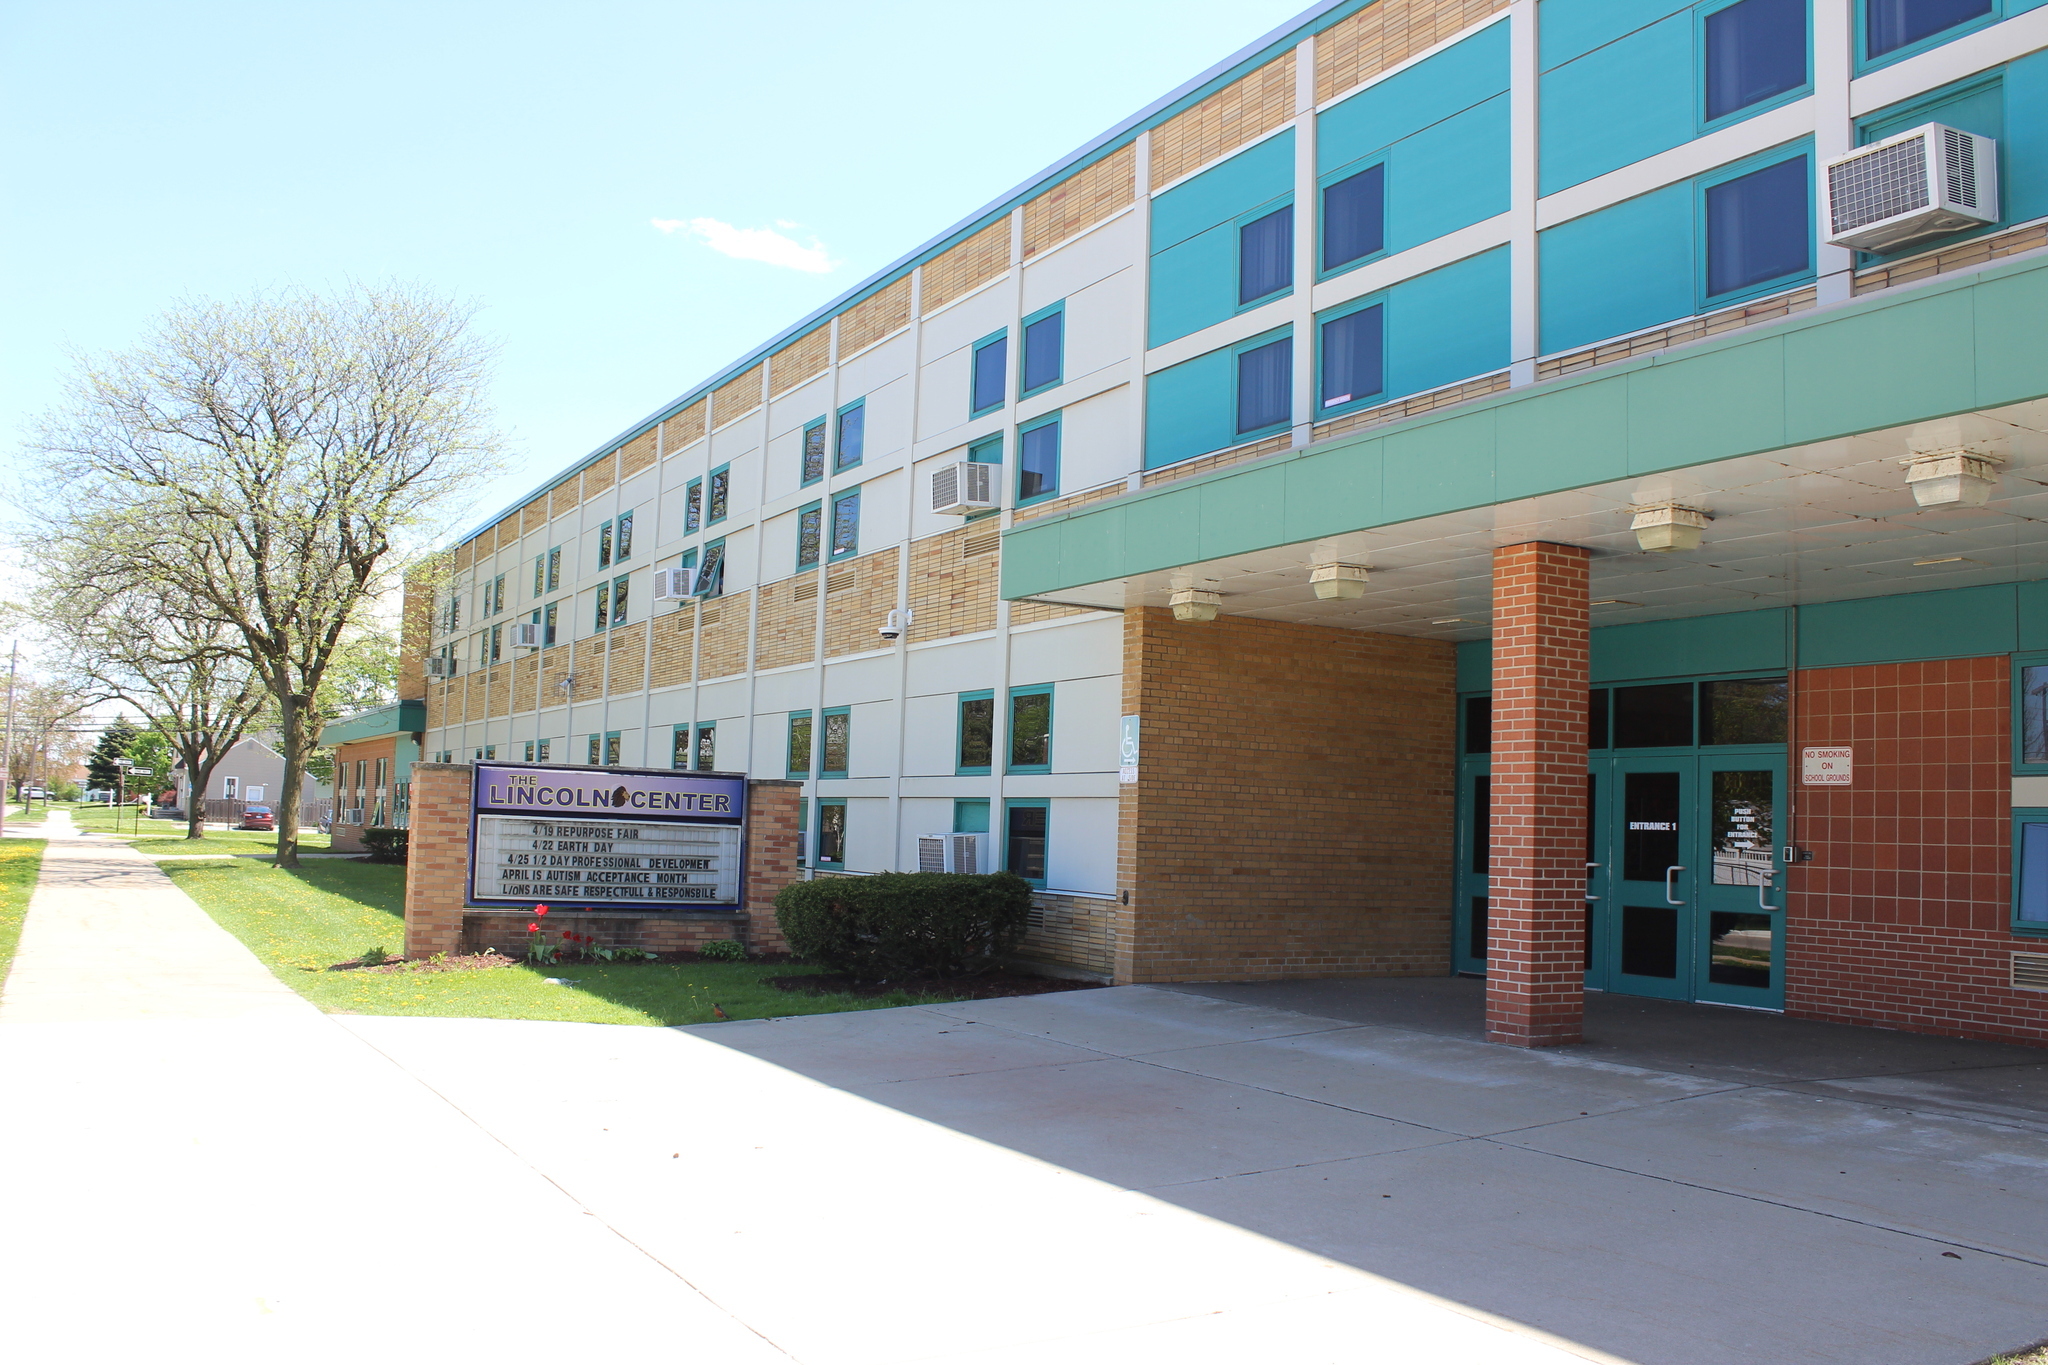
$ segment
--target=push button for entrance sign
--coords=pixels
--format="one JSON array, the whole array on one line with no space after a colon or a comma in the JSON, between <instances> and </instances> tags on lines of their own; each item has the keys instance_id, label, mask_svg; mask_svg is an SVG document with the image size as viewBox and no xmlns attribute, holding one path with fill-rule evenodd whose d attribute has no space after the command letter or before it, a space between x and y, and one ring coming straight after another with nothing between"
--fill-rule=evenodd
<instances>
[{"instance_id":1,"label":"push button for entrance sign","mask_svg":"<svg viewBox=\"0 0 2048 1365\"><path fill-rule=\"evenodd\" d=\"M1853 766L1853 746L1809 746L1802 749L1802 785L1851 785Z\"/></svg>"}]
</instances>

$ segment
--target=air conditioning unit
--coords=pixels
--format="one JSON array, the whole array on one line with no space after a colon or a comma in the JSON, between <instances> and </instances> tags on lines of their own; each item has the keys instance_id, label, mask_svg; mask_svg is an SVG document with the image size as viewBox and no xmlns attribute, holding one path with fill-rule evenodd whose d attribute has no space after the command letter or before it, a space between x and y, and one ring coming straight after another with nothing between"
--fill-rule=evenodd
<instances>
[{"instance_id":1,"label":"air conditioning unit","mask_svg":"<svg viewBox=\"0 0 2048 1365\"><path fill-rule=\"evenodd\" d=\"M1828 243L1878 253L1892 252L1923 240L1995 222L1999 216L1995 140L1930 122L1830 160L1822 168Z\"/></svg>"},{"instance_id":2,"label":"air conditioning unit","mask_svg":"<svg viewBox=\"0 0 2048 1365\"><path fill-rule=\"evenodd\" d=\"M535 623L515 623L510 628L510 646L514 648L536 649L542 647L542 627Z\"/></svg>"},{"instance_id":3,"label":"air conditioning unit","mask_svg":"<svg viewBox=\"0 0 2048 1365\"><path fill-rule=\"evenodd\" d=\"M988 870L985 846L988 835L980 833L938 833L918 836L918 868L919 872L980 873Z\"/></svg>"},{"instance_id":4,"label":"air conditioning unit","mask_svg":"<svg viewBox=\"0 0 2048 1365\"><path fill-rule=\"evenodd\" d=\"M435 655L428 657L425 662L426 676L434 678L451 678L457 675L458 661L452 657Z\"/></svg>"},{"instance_id":5,"label":"air conditioning unit","mask_svg":"<svg viewBox=\"0 0 2048 1365\"><path fill-rule=\"evenodd\" d=\"M997 479L1002 466L988 463L958 462L938 467L931 475L931 511L944 515L965 515L973 512L991 510L997 507Z\"/></svg>"},{"instance_id":6,"label":"air conditioning unit","mask_svg":"<svg viewBox=\"0 0 2048 1365\"><path fill-rule=\"evenodd\" d=\"M684 568L658 569L653 574L653 599L657 601L685 600L691 596L691 570Z\"/></svg>"},{"instance_id":7,"label":"air conditioning unit","mask_svg":"<svg viewBox=\"0 0 2048 1365\"><path fill-rule=\"evenodd\" d=\"M358 807L343 810L341 824L360 827L364 824L364 808Z\"/></svg>"}]
</instances>

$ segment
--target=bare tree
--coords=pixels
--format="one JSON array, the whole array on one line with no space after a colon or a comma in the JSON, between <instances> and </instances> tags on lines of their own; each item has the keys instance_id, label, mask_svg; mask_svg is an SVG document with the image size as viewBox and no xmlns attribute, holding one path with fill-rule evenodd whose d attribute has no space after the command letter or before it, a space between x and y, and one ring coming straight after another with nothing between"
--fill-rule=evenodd
<instances>
[{"instance_id":1,"label":"bare tree","mask_svg":"<svg viewBox=\"0 0 2048 1365\"><path fill-rule=\"evenodd\" d=\"M357 288L329 297L290 293L176 307L133 351L81 363L68 403L45 421L33 446L69 477L59 496L45 498L44 533L96 556L101 572L132 587L169 583L195 604L195 619L230 631L271 697L286 765L278 811L278 864L296 867L301 785L317 736L312 703L359 606L389 585L414 538L495 469L498 445L482 400L495 348L470 331L472 311L417 288Z\"/></svg>"}]
</instances>

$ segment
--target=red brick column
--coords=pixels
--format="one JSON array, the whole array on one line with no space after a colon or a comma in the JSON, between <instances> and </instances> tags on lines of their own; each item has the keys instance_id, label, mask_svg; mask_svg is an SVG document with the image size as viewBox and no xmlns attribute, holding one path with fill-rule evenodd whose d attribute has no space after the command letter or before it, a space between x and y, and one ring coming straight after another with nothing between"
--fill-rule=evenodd
<instances>
[{"instance_id":1,"label":"red brick column","mask_svg":"<svg viewBox=\"0 0 2048 1365\"><path fill-rule=\"evenodd\" d=\"M798 829L803 784L787 780L753 780L748 782L748 823L744 867L744 889L748 945L753 952L780 953L789 951L775 916L774 899L777 892L799 878L801 847Z\"/></svg>"},{"instance_id":2,"label":"red brick column","mask_svg":"<svg viewBox=\"0 0 2048 1365\"><path fill-rule=\"evenodd\" d=\"M1487 943L1486 1033L1489 1041L1531 1048L1582 1041L1587 748L1589 552L1582 547L1536 542L1501 548L1495 552L1493 582L1494 627L1490 886Z\"/></svg>"},{"instance_id":3,"label":"red brick column","mask_svg":"<svg viewBox=\"0 0 2048 1365\"><path fill-rule=\"evenodd\" d=\"M469 856L468 839L472 776L471 765L418 763L413 766L404 915L406 928L405 955L414 958L461 951Z\"/></svg>"}]
</instances>

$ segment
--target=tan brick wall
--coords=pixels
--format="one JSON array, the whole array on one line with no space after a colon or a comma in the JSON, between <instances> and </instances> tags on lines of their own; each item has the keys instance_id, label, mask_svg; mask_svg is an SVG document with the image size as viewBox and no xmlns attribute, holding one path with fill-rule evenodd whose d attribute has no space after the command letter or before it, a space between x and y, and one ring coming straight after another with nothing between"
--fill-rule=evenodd
<instances>
[{"instance_id":1,"label":"tan brick wall","mask_svg":"<svg viewBox=\"0 0 2048 1365\"><path fill-rule=\"evenodd\" d=\"M708 601L703 608L699 674L700 682L745 672L747 664L749 614L752 608L753 589Z\"/></svg>"},{"instance_id":2,"label":"tan brick wall","mask_svg":"<svg viewBox=\"0 0 2048 1365\"><path fill-rule=\"evenodd\" d=\"M914 615L908 637L915 642L994 630L996 623L1000 531L993 519L974 523L911 544L910 603Z\"/></svg>"},{"instance_id":3,"label":"tan brick wall","mask_svg":"<svg viewBox=\"0 0 2048 1365\"><path fill-rule=\"evenodd\" d=\"M1143 477L1143 487L1149 487L1244 463L1290 448L1292 441L1290 434L1282 434L1205 456L1201 456L1148 472Z\"/></svg>"},{"instance_id":4,"label":"tan brick wall","mask_svg":"<svg viewBox=\"0 0 2048 1365\"><path fill-rule=\"evenodd\" d=\"M711 400L711 424L715 429L761 407L762 366L757 364L713 392Z\"/></svg>"},{"instance_id":5,"label":"tan brick wall","mask_svg":"<svg viewBox=\"0 0 2048 1365\"><path fill-rule=\"evenodd\" d=\"M601 458L582 471L581 498L587 501L611 489L616 484L616 472L617 456L615 451Z\"/></svg>"},{"instance_id":6,"label":"tan brick wall","mask_svg":"<svg viewBox=\"0 0 2048 1365\"><path fill-rule=\"evenodd\" d=\"M430 563L406 575L403 591L397 685L397 695L402 700L418 699L427 695L423 661L431 649L432 626L436 600L442 593L440 576Z\"/></svg>"},{"instance_id":7,"label":"tan brick wall","mask_svg":"<svg viewBox=\"0 0 2048 1365\"><path fill-rule=\"evenodd\" d=\"M1313 427L1314 440L1322 440L1353 431L1386 424L1448 407L1506 390L1510 385L1509 372L1502 371L1495 374L1447 386L1376 407L1355 411Z\"/></svg>"},{"instance_id":8,"label":"tan brick wall","mask_svg":"<svg viewBox=\"0 0 2048 1365\"><path fill-rule=\"evenodd\" d=\"M511 712L511 692L512 668L509 663L502 663L487 673L488 716L496 718L508 716Z\"/></svg>"},{"instance_id":9,"label":"tan brick wall","mask_svg":"<svg viewBox=\"0 0 2048 1365\"><path fill-rule=\"evenodd\" d=\"M1291 50L1158 127L1151 135L1150 183L1155 190L1283 125L1292 116L1295 99L1295 53Z\"/></svg>"},{"instance_id":10,"label":"tan brick wall","mask_svg":"<svg viewBox=\"0 0 2048 1365\"><path fill-rule=\"evenodd\" d=\"M593 636L573 643L569 671L574 681L569 693L570 703L581 703L598 699L604 695L605 661L605 637Z\"/></svg>"},{"instance_id":11,"label":"tan brick wall","mask_svg":"<svg viewBox=\"0 0 2048 1365\"><path fill-rule=\"evenodd\" d=\"M699 399L663 423L660 429L662 448L665 453L674 453L703 438L706 433L706 401Z\"/></svg>"},{"instance_id":12,"label":"tan brick wall","mask_svg":"<svg viewBox=\"0 0 2048 1365\"><path fill-rule=\"evenodd\" d=\"M580 504L580 486L578 477L572 476L556 486L548 495L550 519L562 516L572 511Z\"/></svg>"},{"instance_id":13,"label":"tan brick wall","mask_svg":"<svg viewBox=\"0 0 2048 1365\"><path fill-rule=\"evenodd\" d=\"M405 955L410 958L460 950L463 936L468 852L468 808L472 769L469 764L418 763L413 766L409 846L404 902Z\"/></svg>"},{"instance_id":14,"label":"tan brick wall","mask_svg":"<svg viewBox=\"0 0 2048 1365\"><path fill-rule=\"evenodd\" d=\"M542 528L549 520L549 494L543 493L532 500L522 508L519 515L521 535L529 534Z\"/></svg>"},{"instance_id":15,"label":"tan brick wall","mask_svg":"<svg viewBox=\"0 0 2048 1365\"><path fill-rule=\"evenodd\" d=\"M1090 608L1031 601L1017 601L1012 603L1010 619L1012 625L1022 625L1089 613Z\"/></svg>"},{"instance_id":16,"label":"tan brick wall","mask_svg":"<svg viewBox=\"0 0 2048 1365\"><path fill-rule=\"evenodd\" d=\"M1374 633L1224 617L1209 623L1177 624L1163 608L1133 608L1124 614L1124 713L1142 717L1139 782L1121 788L1118 886L1131 900L1114 908L1116 978L1119 982L1268 979L1352 975L1439 975L1449 968L1454 770L1455 652L1450 644Z\"/></svg>"},{"instance_id":17,"label":"tan brick wall","mask_svg":"<svg viewBox=\"0 0 2048 1365\"><path fill-rule=\"evenodd\" d=\"M1006 216L926 263L922 268L921 305L925 313L929 314L984 284L1003 275L1010 266L1012 221Z\"/></svg>"},{"instance_id":18,"label":"tan brick wall","mask_svg":"<svg viewBox=\"0 0 2048 1365\"><path fill-rule=\"evenodd\" d=\"M829 361L830 339L830 323L819 326L771 355L769 362L771 395L777 397L804 382L824 372Z\"/></svg>"},{"instance_id":19,"label":"tan brick wall","mask_svg":"<svg viewBox=\"0 0 2048 1365\"><path fill-rule=\"evenodd\" d=\"M695 607L686 604L683 608L669 615L655 618L650 627L654 633L651 687L658 689L690 682L695 632Z\"/></svg>"},{"instance_id":20,"label":"tan brick wall","mask_svg":"<svg viewBox=\"0 0 2048 1365\"><path fill-rule=\"evenodd\" d=\"M819 573L811 571L764 586L760 591L760 608L756 648L756 669L771 669L810 661L815 658Z\"/></svg>"},{"instance_id":21,"label":"tan brick wall","mask_svg":"<svg viewBox=\"0 0 2048 1365\"><path fill-rule=\"evenodd\" d=\"M799 879L801 844L798 832L798 817L802 794L802 783L770 779L749 781L745 884L748 947L758 953L783 953L789 950L775 917L773 898L782 888Z\"/></svg>"},{"instance_id":22,"label":"tan brick wall","mask_svg":"<svg viewBox=\"0 0 2048 1365\"><path fill-rule=\"evenodd\" d=\"M1115 902L1094 898L1068 896L1034 892L1025 935L1017 955L1027 959L1077 967L1110 976L1115 970Z\"/></svg>"},{"instance_id":23,"label":"tan brick wall","mask_svg":"<svg viewBox=\"0 0 2048 1365\"><path fill-rule=\"evenodd\" d=\"M461 544L455 551L454 566L457 572L469 570L473 565L476 549L476 541L472 539Z\"/></svg>"},{"instance_id":24,"label":"tan brick wall","mask_svg":"<svg viewBox=\"0 0 2048 1365\"><path fill-rule=\"evenodd\" d=\"M615 696L639 692L644 689L646 669L646 621L640 621L610 631L607 644L608 664L607 695Z\"/></svg>"},{"instance_id":25,"label":"tan brick wall","mask_svg":"<svg viewBox=\"0 0 2048 1365\"><path fill-rule=\"evenodd\" d=\"M900 562L900 549L894 546L833 567L828 570L826 616L826 652L827 658L881 648L885 643L877 632L883 620L896 605Z\"/></svg>"},{"instance_id":26,"label":"tan brick wall","mask_svg":"<svg viewBox=\"0 0 2048 1365\"><path fill-rule=\"evenodd\" d=\"M1430 47L1507 6L1507 0L1380 0L1331 26L1315 37L1316 99L1319 104Z\"/></svg>"},{"instance_id":27,"label":"tan brick wall","mask_svg":"<svg viewBox=\"0 0 2048 1365\"><path fill-rule=\"evenodd\" d=\"M1858 295L1955 271L1978 267L1999 259L2048 246L2048 223L2036 223L2002 233L1992 234L1953 246L1860 272L1854 277L1854 293Z\"/></svg>"},{"instance_id":28,"label":"tan brick wall","mask_svg":"<svg viewBox=\"0 0 2048 1365\"><path fill-rule=\"evenodd\" d=\"M1062 513L1124 494L1129 489L1126 480L1119 480L1113 483L1102 485L1066 496L1018 509L1013 516L1012 524L1017 525L1043 517Z\"/></svg>"},{"instance_id":29,"label":"tan brick wall","mask_svg":"<svg viewBox=\"0 0 2048 1365\"><path fill-rule=\"evenodd\" d=\"M1065 241L1135 201L1136 144L1127 144L1026 203L1024 210L1023 254L1026 258ZM930 275L926 273L926 311L932 307L929 297Z\"/></svg>"},{"instance_id":30,"label":"tan brick wall","mask_svg":"<svg viewBox=\"0 0 2048 1365\"><path fill-rule=\"evenodd\" d=\"M908 325L911 305L911 277L906 275L846 311L839 319L839 355L842 360Z\"/></svg>"},{"instance_id":31,"label":"tan brick wall","mask_svg":"<svg viewBox=\"0 0 2048 1365\"><path fill-rule=\"evenodd\" d=\"M1538 365L1538 380L1545 380L1716 336L1813 308L1816 303L1816 290L1812 285L1774 298L1760 300L1598 346L1542 360Z\"/></svg>"},{"instance_id":32,"label":"tan brick wall","mask_svg":"<svg viewBox=\"0 0 2048 1365\"><path fill-rule=\"evenodd\" d=\"M655 429L649 428L620 449L620 478L626 478L650 466L655 462L657 434Z\"/></svg>"},{"instance_id":33,"label":"tan brick wall","mask_svg":"<svg viewBox=\"0 0 2048 1365\"><path fill-rule=\"evenodd\" d=\"M515 713L527 713L535 709L536 689L540 666L539 656L530 654L513 661L510 667L512 678L512 708Z\"/></svg>"}]
</instances>

